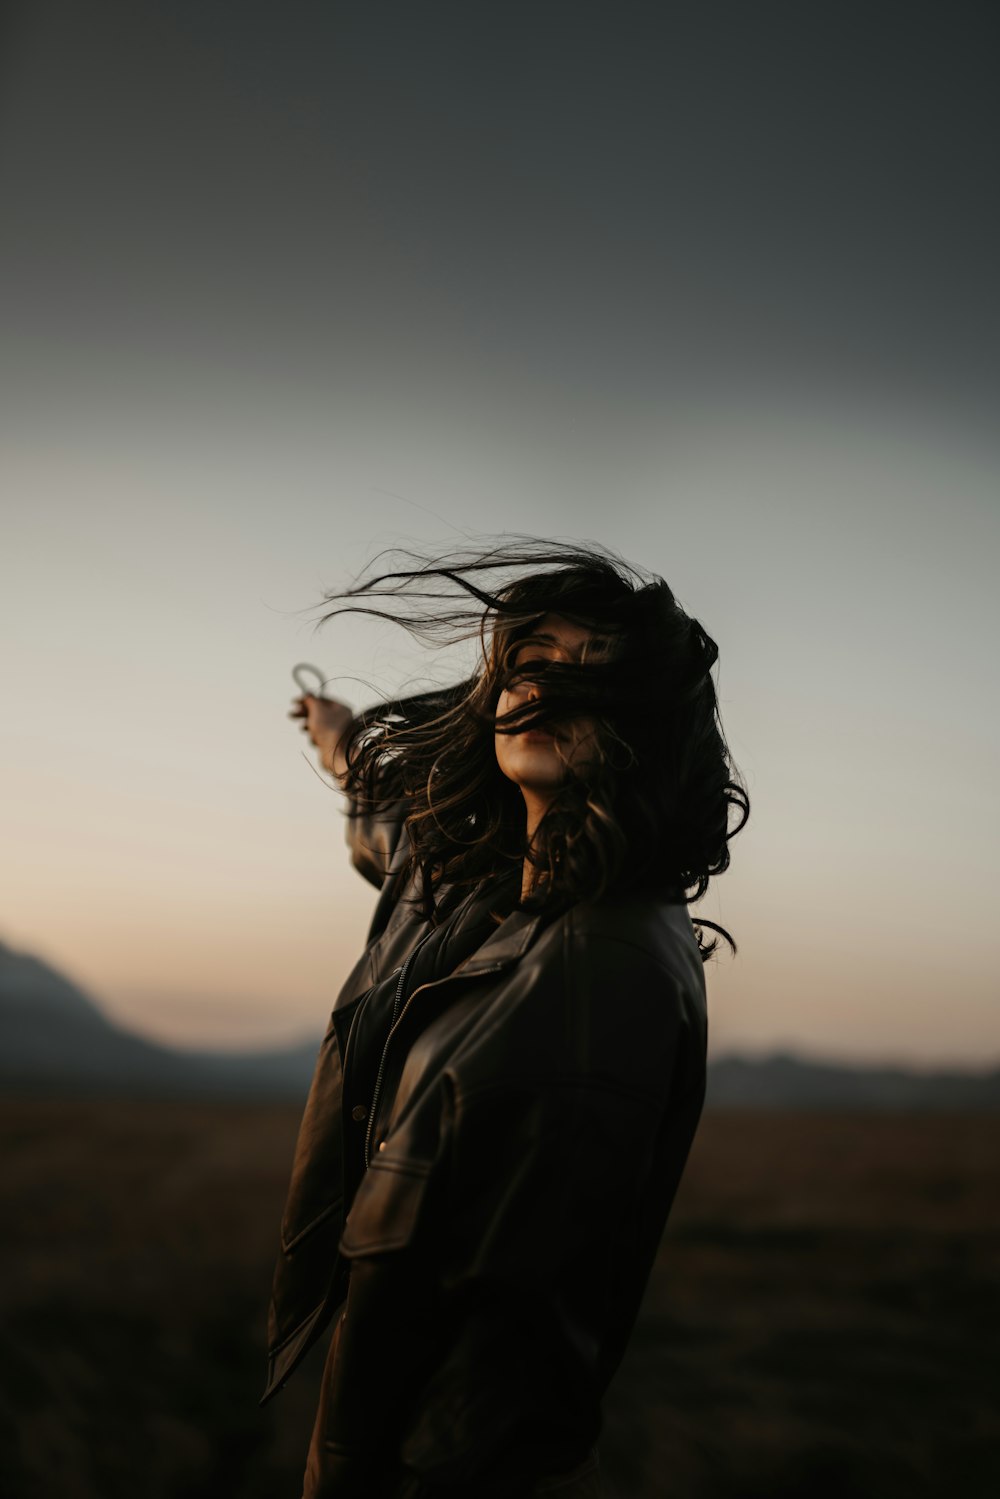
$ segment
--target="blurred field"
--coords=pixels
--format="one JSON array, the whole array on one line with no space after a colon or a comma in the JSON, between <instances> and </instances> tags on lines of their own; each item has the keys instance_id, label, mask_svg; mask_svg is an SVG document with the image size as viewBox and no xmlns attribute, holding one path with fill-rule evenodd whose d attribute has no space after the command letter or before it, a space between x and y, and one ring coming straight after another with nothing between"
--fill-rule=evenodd
<instances>
[{"instance_id":1,"label":"blurred field","mask_svg":"<svg viewBox=\"0 0 1000 1499\"><path fill-rule=\"evenodd\" d=\"M1000 1115L709 1113L704 1117L629 1355L609 1396L601 1453L608 1499L848 1499L900 1499L955 1491L966 1499L1000 1493L1000 1395L996 1341L1000 1295ZM324 1349L322 1342L280 1395L262 1411L264 1323L272 1260L299 1110L288 1106L1 1098L0 1494L16 1499L297 1499Z\"/></svg>"}]
</instances>

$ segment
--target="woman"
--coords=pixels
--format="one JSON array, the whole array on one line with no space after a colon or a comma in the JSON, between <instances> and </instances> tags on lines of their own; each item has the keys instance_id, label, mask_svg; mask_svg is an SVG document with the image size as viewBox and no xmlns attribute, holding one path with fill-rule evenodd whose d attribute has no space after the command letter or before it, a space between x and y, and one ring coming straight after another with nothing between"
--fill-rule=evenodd
<instances>
[{"instance_id":1,"label":"woman","mask_svg":"<svg viewBox=\"0 0 1000 1499\"><path fill-rule=\"evenodd\" d=\"M645 579L608 552L533 543L384 574L332 598L330 616L355 609L393 619L424 639L478 632L482 661L468 681L353 716L344 704L306 694L292 708L349 800L348 836L356 867L381 890L365 951L340 992L324 1037L296 1148L269 1318L268 1400L331 1320L335 1322L305 1474L304 1499L502 1499L551 1493L574 1499L599 1493L596 1444L602 1396L623 1355L703 1106L707 1017L702 962L712 951L686 909L729 864L730 808L745 822L749 802L730 765L710 674L717 648L659 578Z\"/></svg>"}]
</instances>

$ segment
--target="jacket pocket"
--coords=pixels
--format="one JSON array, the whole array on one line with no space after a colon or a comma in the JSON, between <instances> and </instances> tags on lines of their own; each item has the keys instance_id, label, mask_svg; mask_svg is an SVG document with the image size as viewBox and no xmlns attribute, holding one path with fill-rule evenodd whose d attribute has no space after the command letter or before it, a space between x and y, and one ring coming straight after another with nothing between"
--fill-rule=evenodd
<instances>
[{"instance_id":1,"label":"jacket pocket","mask_svg":"<svg viewBox=\"0 0 1000 1499\"><path fill-rule=\"evenodd\" d=\"M377 1157L371 1164L356 1193L339 1244L340 1251L346 1258L405 1249L414 1238L430 1179L430 1166L420 1162L393 1162L392 1166L381 1163Z\"/></svg>"}]
</instances>

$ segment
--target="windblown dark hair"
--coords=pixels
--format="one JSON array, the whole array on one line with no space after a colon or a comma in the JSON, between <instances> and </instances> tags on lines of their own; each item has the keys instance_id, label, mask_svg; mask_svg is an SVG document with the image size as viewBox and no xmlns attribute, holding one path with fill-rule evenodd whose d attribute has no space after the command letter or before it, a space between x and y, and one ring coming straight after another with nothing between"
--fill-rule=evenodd
<instances>
[{"instance_id":1,"label":"windblown dark hair","mask_svg":"<svg viewBox=\"0 0 1000 1499\"><path fill-rule=\"evenodd\" d=\"M359 814L403 797L419 899L429 920L438 918L438 892L514 870L527 856L539 872L522 908L552 911L614 892L654 888L681 902L694 903L730 862L728 841L747 821L750 799L729 757L711 673L719 652L698 621L687 615L662 577L644 575L605 548L507 537L500 546L427 560L406 552L395 554L410 565L376 573L344 591L327 594L321 623L347 611L393 620L423 642L446 643L478 635L482 660L472 676L454 686L379 704L356 715L344 745L348 766L344 784ZM582 772L570 768L527 848L521 790L499 770L493 737L584 715L596 721L598 754ZM594 632L607 646L579 663L524 660L539 619L551 612ZM543 685L536 697L497 719L500 692L527 676ZM701 928L713 928L736 950L726 929L699 917L694 923L703 960L716 951L717 940L704 944Z\"/></svg>"}]
</instances>

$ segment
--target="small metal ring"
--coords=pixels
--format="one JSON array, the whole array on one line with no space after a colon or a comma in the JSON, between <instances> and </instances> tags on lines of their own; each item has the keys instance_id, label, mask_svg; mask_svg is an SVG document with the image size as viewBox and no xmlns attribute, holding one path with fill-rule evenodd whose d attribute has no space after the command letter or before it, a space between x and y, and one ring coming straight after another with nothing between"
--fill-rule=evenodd
<instances>
[{"instance_id":1,"label":"small metal ring","mask_svg":"<svg viewBox=\"0 0 1000 1499\"><path fill-rule=\"evenodd\" d=\"M326 679L320 669L308 663L299 663L291 669L293 678L303 695L323 697L326 684ZM303 674L315 677L319 685L317 690L303 681Z\"/></svg>"}]
</instances>

